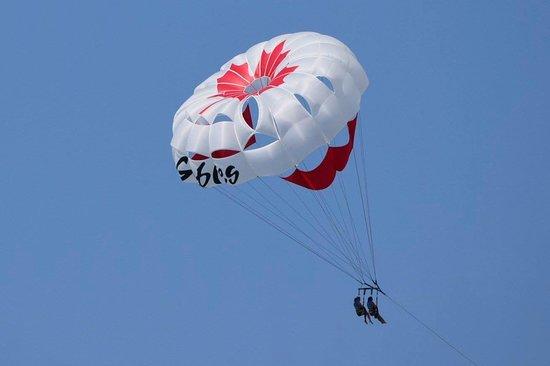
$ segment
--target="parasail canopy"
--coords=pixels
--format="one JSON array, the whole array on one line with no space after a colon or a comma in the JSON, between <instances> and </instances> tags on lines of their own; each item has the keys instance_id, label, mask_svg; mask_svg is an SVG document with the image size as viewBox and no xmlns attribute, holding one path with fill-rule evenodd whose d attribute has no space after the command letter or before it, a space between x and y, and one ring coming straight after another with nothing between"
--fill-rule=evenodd
<instances>
[{"instance_id":1,"label":"parasail canopy","mask_svg":"<svg viewBox=\"0 0 550 366\"><path fill-rule=\"evenodd\" d=\"M369 83L366 74L354 55L346 45L332 37L311 32L282 35L255 45L230 60L217 72L196 87L192 96L187 99L175 114L173 125L172 151L181 180L209 187L225 184L238 185L259 177L282 176L288 181L315 190L327 188L333 182L337 171L341 171L346 165L353 146L357 115L362 95ZM306 172L297 167L318 148L328 145L343 129L350 136L346 145L327 149L325 156L315 170Z\"/></svg>"}]
</instances>

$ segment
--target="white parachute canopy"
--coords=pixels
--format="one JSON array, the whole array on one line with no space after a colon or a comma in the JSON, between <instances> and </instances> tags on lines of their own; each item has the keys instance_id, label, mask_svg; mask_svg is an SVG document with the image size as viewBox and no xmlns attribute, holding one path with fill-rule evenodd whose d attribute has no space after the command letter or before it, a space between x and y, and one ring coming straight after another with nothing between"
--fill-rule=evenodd
<instances>
[{"instance_id":1,"label":"white parachute canopy","mask_svg":"<svg viewBox=\"0 0 550 366\"><path fill-rule=\"evenodd\" d=\"M333 37L311 32L301 32L278 36L268 41L257 44L244 53L236 56L222 66L220 70L196 87L193 95L183 103L174 117L172 145L173 156L182 180L208 187L224 184L237 185L258 177L275 176L291 171L319 147L329 144L357 116L362 95L368 85L366 73L348 47ZM312 180L318 181L321 173L324 183L317 188L331 184L337 169L330 166L316 176L304 177L295 175L294 183L307 187Z\"/></svg>"}]
</instances>

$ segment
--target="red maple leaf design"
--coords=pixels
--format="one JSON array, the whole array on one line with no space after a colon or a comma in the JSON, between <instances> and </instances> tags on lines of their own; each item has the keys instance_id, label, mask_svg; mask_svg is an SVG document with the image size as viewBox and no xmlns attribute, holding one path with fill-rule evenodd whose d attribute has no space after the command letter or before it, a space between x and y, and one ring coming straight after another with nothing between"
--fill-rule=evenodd
<instances>
[{"instance_id":1,"label":"red maple leaf design","mask_svg":"<svg viewBox=\"0 0 550 366\"><path fill-rule=\"evenodd\" d=\"M275 74L277 67L283 62L289 51L282 52L285 41L282 41L274 47L273 52L267 52L263 50L259 61L255 69L253 76L249 74L249 66L246 62L240 65L232 64L229 69L221 77L217 79L217 87L218 93L212 97L219 96L229 98L236 98L242 101L252 95L258 95L269 89L283 84L284 78L295 70L298 66L290 66L285 67Z\"/></svg>"}]
</instances>

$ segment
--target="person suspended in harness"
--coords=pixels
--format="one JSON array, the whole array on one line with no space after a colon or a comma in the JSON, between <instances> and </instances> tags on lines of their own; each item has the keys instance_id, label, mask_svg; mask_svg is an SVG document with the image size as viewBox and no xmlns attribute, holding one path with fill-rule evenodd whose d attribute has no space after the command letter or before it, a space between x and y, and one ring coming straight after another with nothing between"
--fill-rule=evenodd
<instances>
[{"instance_id":1,"label":"person suspended in harness","mask_svg":"<svg viewBox=\"0 0 550 366\"><path fill-rule=\"evenodd\" d=\"M386 322L382 317L379 312L377 304L373 301L373 297L369 296L367 303L367 306L369 314L379 321L380 323L385 324L386 324Z\"/></svg>"},{"instance_id":2,"label":"person suspended in harness","mask_svg":"<svg viewBox=\"0 0 550 366\"><path fill-rule=\"evenodd\" d=\"M360 296L356 296L354 300L354 306L357 316L361 317L362 316L364 317L364 321L367 325L370 322L372 325L372 321L370 316L369 313L365 307L361 302Z\"/></svg>"}]
</instances>

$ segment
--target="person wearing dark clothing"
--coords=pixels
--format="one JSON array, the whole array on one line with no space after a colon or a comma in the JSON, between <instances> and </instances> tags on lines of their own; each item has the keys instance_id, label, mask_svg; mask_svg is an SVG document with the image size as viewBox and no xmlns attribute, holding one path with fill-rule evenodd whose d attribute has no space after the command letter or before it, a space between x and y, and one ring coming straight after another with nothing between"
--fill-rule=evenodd
<instances>
[{"instance_id":1,"label":"person wearing dark clothing","mask_svg":"<svg viewBox=\"0 0 550 366\"><path fill-rule=\"evenodd\" d=\"M357 316L362 316L364 317L364 321L367 325L370 322L372 325L372 321L370 317L369 313L365 307L361 302L361 300L359 296L357 296L354 300L354 306Z\"/></svg>"},{"instance_id":2,"label":"person wearing dark clothing","mask_svg":"<svg viewBox=\"0 0 550 366\"><path fill-rule=\"evenodd\" d=\"M367 306L369 314L379 321L380 323L385 324L386 324L386 322L382 317L379 312L377 304L374 302L372 296L370 296L367 302Z\"/></svg>"}]
</instances>

